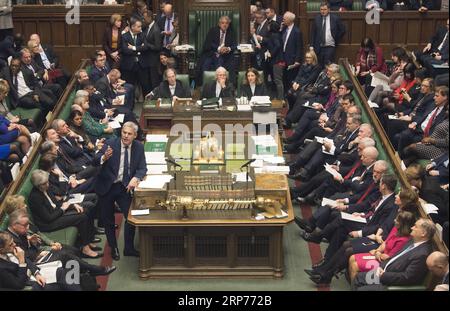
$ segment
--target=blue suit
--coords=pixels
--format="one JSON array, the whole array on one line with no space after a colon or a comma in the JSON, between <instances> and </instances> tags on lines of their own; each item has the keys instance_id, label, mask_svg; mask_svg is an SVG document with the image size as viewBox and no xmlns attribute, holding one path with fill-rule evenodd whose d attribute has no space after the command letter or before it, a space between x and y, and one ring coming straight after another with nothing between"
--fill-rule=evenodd
<instances>
[{"instance_id":1,"label":"blue suit","mask_svg":"<svg viewBox=\"0 0 450 311\"><path fill-rule=\"evenodd\" d=\"M126 192L126 187L121 181L115 182L118 176L121 157L121 138L115 138L107 140L102 150L97 154L96 161L98 165L108 146L113 149L112 157L103 163L99 174L97 178L96 192L99 196L99 201L101 205L101 214L104 224L108 242L111 248L117 248L114 225L114 202L117 202L126 220L132 199L131 194ZM131 146L131 154L129 158L129 174L130 180L135 177L141 180L145 177L147 170L146 166L144 148L142 144L134 140ZM124 235L125 241L125 250L132 250L134 242L135 228L125 221Z\"/></svg>"}]
</instances>

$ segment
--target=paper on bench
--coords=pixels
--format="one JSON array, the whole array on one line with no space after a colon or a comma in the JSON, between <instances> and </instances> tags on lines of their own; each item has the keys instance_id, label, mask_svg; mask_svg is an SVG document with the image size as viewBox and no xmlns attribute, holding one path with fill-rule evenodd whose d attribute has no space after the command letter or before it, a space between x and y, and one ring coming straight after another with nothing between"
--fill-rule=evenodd
<instances>
[{"instance_id":1,"label":"paper on bench","mask_svg":"<svg viewBox=\"0 0 450 311\"><path fill-rule=\"evenodd\" d=\"M367 223L367 220L365 218L361 217L357 217L351 214L345 212L341 212L341 218L345 220L353 221L354 222Z\"/></svg>"}]
</instances>

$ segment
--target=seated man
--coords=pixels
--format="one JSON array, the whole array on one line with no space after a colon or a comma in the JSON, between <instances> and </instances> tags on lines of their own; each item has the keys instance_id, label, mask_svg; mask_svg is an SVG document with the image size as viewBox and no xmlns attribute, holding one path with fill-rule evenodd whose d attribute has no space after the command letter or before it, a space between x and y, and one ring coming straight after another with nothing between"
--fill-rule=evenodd
<instances>
[{"instance_id":1,"label":"seated man","mask_svg":"<svg viewBox=\"0 0 450 311\"><path fill-rule=\"evenodd\" d=\"M171 68L170 68L165 71L164 75L166 79L157 86L153 91L146 95L146 98L151 99L165 98L169 98L174 100L178 98L191 98L190 90L186 89L186 86L183 85L181 81L176 79L176 70Z\"/></svg>"},{"instance_id":2,"label":"seated man","mask_svg":"<svg viewBox=\"0 0 450 311\"><path fill-rule=\"evenodd\" d=\"M435 251L428 256L426 263L428 268L433 274L435 276L441 280L437 286L435 287L434 291L449 291L449 260L448 256L444 253L439 251Z\"/></svg>"},{"instance_id":3,"label":"seated man","mask_svg":"<svg viewBox=\"0 0 450 311\"><path fill-rule=\"evenodd\" d=\"M39 34L33 34L30 36L30 40L37 47L33 47L33 58L40 67L44 68L48 71L49 75L49 80L60 85L62 89L65 89L71 77L69 73L65 69L60 66L58 57L54 52L52 47L47 44L41 44L41 40Z\"/></svg>"},{"instance_id":4,"label":"seated man","mask_svg":"<svg viewBox=\"0 0 450 311\"><path fill-rule=\"evenodd\" d=\"M226 68L229 72L231 81L235 81L235 68L233 54L237 46L236 39L230 27L231 21L228 16L222 16L219 20L218 26L211 28L208 33L205 40L202 53L200 57L197 80L198 84L202 86L202 75L204 71L213 71L220 67Z\"/></svg>"},{"instance_id":5,"label":"seated man","mask_svg":"<svg viewBox=\"0 0 450 311\"><path fill-rule=\"evenodd\" d=\"M219 67L216 71L216 80L211 82L204 85L202 91L202 98L231 98L235 97L235 90L233 84L229 81L228 76L228 72L224 67Z\"/></svg>"},{"instance_id":6,"label":"seated man","mask_svg":"<svg viewBox=\"0 0 450 311\"><path fill-rule=\"evenodd\" d=\"M108 101L110 105L124 106L129 109L132 110L134 106L134 89L129 87L125 88L125 81L121 80L121 73L118 69L113 69L103 77L99 79L94 83L95 87ZM121 98L122 95L124 95L124 99Z\"/></svg>"},{"instance_id":7,"label":"seated man","mask_svg":"<svg viewBox=\"0 0 450 311\"><path fill-rule=\"evenodd\" d=\"M375 273L371 272L362 272L358 273L352 285L353 289L359 291L385 290L387 286L404 286L421 285L428 271L426 264L427 257L431 253L432 249L431 241L436 231L435 223L428 219L420 218L412 228L411 235L411 241L406 244L402 250L388 260L382 263ZM373 277L368 277L368 273L372 273Z\"/></svg>"}]
</instances>

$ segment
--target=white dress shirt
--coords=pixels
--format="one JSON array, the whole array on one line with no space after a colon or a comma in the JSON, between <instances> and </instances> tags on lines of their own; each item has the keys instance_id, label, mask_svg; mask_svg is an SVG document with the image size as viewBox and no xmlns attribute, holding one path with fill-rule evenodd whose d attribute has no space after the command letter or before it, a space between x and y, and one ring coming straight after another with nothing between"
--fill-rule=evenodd
<instances>
[{"instance_id":1,"label":"white dress shirt","mask_svg":"<svg viewBox=\"0 0 450 311\"><path fill-rule=\"evenodd\" d=\"M120 157L119 168L117 177L115 181L115 183L120 182L122 182L124 169L124 162L125 148L125 144L124 146L122 142L121 144L121 148ZM128 160L130 166L131 156L131 144L128 148ZM131 179L131 176L130 177Z\"/></svg>"},{"instance_id":2,"label":"white dress shirt","mask_svg":"<svg viewBox=\"0 0 450 311\"><path fill-rule=\"evenodd\" d=\"M283 46L283 52L285 52L287 44L288 41L292 30L294 26L294 24L293 24L289 26L288 26L286 30L287 34L286 32L286 39Z\"/></svg>"},{"instance_id":3,"label":"white dress shirt","mask_svg":"<svg viewBox=\"0 0 450 311\"><path fill-rule=\"evenodd\" d=\"M328 14L328 16L326 18L326 29L325 42L325 46L329 46L333 47L335 46L335 42L334 38L333 38L331 33L330 18L330 14Z\"/></svg>"},{"instance_id":4,"label":"white dress shirt","mask_svg":"<svg viewBox=\"0 0 450 311\"><path fill-rule=\"evenodd\" d=\"M24 79L24 77L22 71L19 71L18 75L17 73L18 91L17 89L19 97L20 98L29 93L33 91L27 86L27 85Z\"/></svg>"},{"instance_id":5,"label":"white dress shirt","mask_svg":"<svg viewBox=\"0 0 450 311\"><path fill-rule=\"evenodd\" d=\"M217 82L216 85L216 97L220 97L220 94L222 90L222 85L221 87L220 83Z\"/></svg>"},{"instance_id":6,"label":"white dress shirt","mask_svg":"<svg viewBox=\"0 0 450 311\"><path fill-rule=\"evenodd\" d=\"M422 122L421 127L422 131L425 131L425 129L428 123L435 112L437 110L439 111L436 114L435 118L440 114L443 108L444 107L437 107L431 111L428 115L426 119Z\"/></svg>"},{"instance_id":7,"label":"white dress shirt","mask_svg":"<svg viewBox=\"0 0 450 311\"><path fill-rule=\"evenodd\" d=\"M46 69L50 69L51 68L51 64L42 46L43 45L39 45L40 52L39 53L41 57L43 63Z\"/></svg>"}]
</instances>

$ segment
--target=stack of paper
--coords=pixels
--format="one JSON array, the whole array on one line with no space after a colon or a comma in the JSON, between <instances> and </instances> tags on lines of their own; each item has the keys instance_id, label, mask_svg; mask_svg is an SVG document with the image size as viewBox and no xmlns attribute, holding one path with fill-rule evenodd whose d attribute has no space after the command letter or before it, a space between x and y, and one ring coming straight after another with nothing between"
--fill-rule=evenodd
<instances>
[{"instance_id":1,"label":"stack of paper","mask_svg":"<svg viewBox=\"0 0 450 311\"><path fill-rule=\"evenodd\" d=\"M114 119L114 121L116 121L120 123L123 123L124 122L124 118L125 114L118 114Z\"/></svg>"},{"instance_id":2,"label":"stack of paper","mask_svg":"<svg viewBox=\"0 0 450 311\"><path fill-rule=\"evenodd\" d=\"M365 223L367 223L367 220L365 218L357 216L355 216L351 214L345 212L341 212L341 218L345 220L356 222Z\"/></svg>"},{"instance_id":3,"label":"stack of paper","mask_svg":"<svg viewBox=\"0 0 450 311\"><path fill-rule=\"evenodd\" d=\"M247 104L249 105L244 104L241 104L237 105L237 110L240 111L251 111L252 109L251 105Z\"/></svg>"},{"instance_id":4,"label":"stack of paper","mask_svg":"<svg viewBox=\"0 0 450 311\"><path fill-rule=\"evenodd\" d=\"M175 51L180 52L180 51L184 51L195 50L195 47L191 45L185 44L183 45L179 45L174 47Z\"/></svg>"},{"instance_id":5,"label":"stack of paper","mask_svg":"<svg viewBox=\"0 0 450 311\"><path fill-rule=\"evenodd\" d=\"M438 208L436 205L429 203L425 203L427 204L422 204L423 209L425 210L426 214L438 214L439 209Z\"/></svg>"},{"instance_id":6,"label":"stack of paper","mask_svg":"<svg viewBox=\"0 0 450 311\"><path fill-rule=\"evenodd\" d=\"M145 152L146 163L149 164L165 164L166 162L165 156L165 152Z\"/></svg>"},{"instance_id":7,"label":"stack of paper","mask_svg":"<svg viewBox=\"0 0 450 311\"><path fill-rule=\"evenodd\" d=\"M343 179L341 174L337 171L330 165L327 162L324 166L326 171L332 175L335 179L339 179L339 180Z\"/></svg>"},{"instance_id":8,"label":"stack of paper","mask_svg":"<svg viewBox=\"0 0 450 311\"><path fill-rule=\"evenodd\" d=\"M147 165L147 175L159 175L164 173L168 171L167 166L166 164L159 165L159 164L157 165Z\"/></svg>"},{"instance_id":9,"label":"stack of paper","mask_svg":"<svg viewBox=\"0 0 450 311\"><path fill-rule=\"evenodd\" d=\"M78 204L83 202L85 195L80 193L76 193L71 195L69 200L67 202L70 204Z\"/></svg>"},{"instance_id":10,"label":"stack of paper","mask_svg":"<svg viewBox=\"0 0 450 311\"><path fill-rule=\"evenodd\" d=\"M379 86L377 85L382 85L384 91L391 91L391 89L389 85L389 77L378 71L374 73L371 73L372 77L371 86L374 87Z\"/></svg>"},{"instance_id":11,"label":"stack of paper","mask_svg":"<svg viewBox=\"0 0 450 311\"><path fill-rule=\"evenodd\" d=\"M173 177L172 175L150 175L152 176L148 176L145 180L140 182L138 186L138 188L149 189L164 189L165 184L170 181Z\"/></svg>"},{"instance_id":12,"label":"stack of paper","mask_svg":"<svg viewBox=\"0 0 450 311\"><path fill-rule=\"evenodd\" d=\"M254 106L263 106L270 107L271 105L271 101L269 96L253 96L250 101L250 104Z\"/></svg>"},{"instance_id":13,"label":"stack of paper","mask_svg":"<svg viewBox=\"0 0 450 311\"><path fill-rule=\"evenodd\" d=\"M323 198L322 201L321 205L324 206L328 206L333 208L338 206L337 202L334 200L329 199L327 198Z\"/></svg>"},{"instance_id":14,"label":"stack of paper","mask_svg":"<svg viewBox=\"0 0 450 311\"><path fill-rule=\"evenodd\" d=\"M112 121L111 121L108 123L109 127L113 128L111 129L116 129L121 128L121 124L118 121L114 120Z\"/></svg>"}]
</instances>

